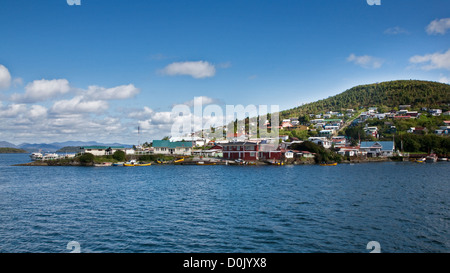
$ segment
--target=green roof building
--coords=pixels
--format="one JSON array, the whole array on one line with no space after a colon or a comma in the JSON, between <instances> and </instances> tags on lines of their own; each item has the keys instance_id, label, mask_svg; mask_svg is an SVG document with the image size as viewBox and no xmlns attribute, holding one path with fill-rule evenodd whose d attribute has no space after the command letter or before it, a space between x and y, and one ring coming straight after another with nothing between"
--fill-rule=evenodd
<instances>
[{"instance_id":1,"label":"green roof building","mask_svg":"<svg viewBox=\"0 0 450 273\"><path fill-rule=\"evenodd\" d=\"M155 154L176 155L191 155L192 151L192 147L194 146L194 143L189 141L183 141L171 142L168 140L154 140L152 144L153 149Z\"/></svg>"}]
</instances>

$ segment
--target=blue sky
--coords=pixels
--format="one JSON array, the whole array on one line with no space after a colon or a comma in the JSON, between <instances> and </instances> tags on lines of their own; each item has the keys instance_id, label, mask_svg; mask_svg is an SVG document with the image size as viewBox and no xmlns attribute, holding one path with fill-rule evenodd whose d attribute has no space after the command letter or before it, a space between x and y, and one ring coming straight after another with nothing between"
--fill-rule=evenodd
<instances>
[{"instance_id":1,"label":"blue sky","mask_svg":"<svg viewBox=\"0 0 450 273\"><path fill-rule=\"evenodd\" d=\"M414 79L450 82L450 2L446 0L381 0L381 5L368 5L366 0L295 0L289 1L215 0L167 1L81 0L81 6L69 6L65 0L34 1L22 0L1 0L0 7L0 139L14 143L29 142L47 142L71 140L93 140L137 143L136 128L140 125L144 139L156 139L168 134L171 123L170 112L174 104L188 103L196 97L203 96L206 103L237 105L278 105L283 110L340 93L356 85L400 79Z\"/></svg>"}]
</instances>

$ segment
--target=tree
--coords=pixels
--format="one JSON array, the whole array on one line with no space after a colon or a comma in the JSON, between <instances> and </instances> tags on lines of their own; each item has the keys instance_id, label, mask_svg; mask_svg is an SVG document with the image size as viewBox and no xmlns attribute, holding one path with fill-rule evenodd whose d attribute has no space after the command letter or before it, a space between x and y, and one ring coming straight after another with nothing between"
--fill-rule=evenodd
<instances>
[{"instance_id":1,"label":"tree","mask_svg":"<svg viewBox=\"0 0 450 273\"><path fill-rule=\"evenodd\" d=\"M93 154L89 153L83 153L85 154L81 155L79 159L81 164L84 165L92 164L94 161L95 156Z\"/></svg>"},{"instance_id":2,"label":"tree","mask_svg":"<svg viewBox=\"0 0 450 273\"><path fill-rule=\"evenodd\" d=\"M126 155L124 151L118 150L114 152L112 156L114 160L120 161L122 162L126 160Z\"/></svg>"}]
</instances>

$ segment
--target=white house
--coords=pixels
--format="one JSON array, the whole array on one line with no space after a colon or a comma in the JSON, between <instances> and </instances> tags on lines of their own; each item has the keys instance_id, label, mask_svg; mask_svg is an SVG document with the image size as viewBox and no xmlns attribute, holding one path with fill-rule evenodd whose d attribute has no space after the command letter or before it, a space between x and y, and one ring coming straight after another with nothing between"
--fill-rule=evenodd
<instances>
[{"instance_id":1,"label":"white house","mask_svg":"<svg viewBox=\"0 0 450 273\"><path fill-rule=\"evenodd\" d=\"M311 137L307 140L310 141L318 145L324 146L323 147L328 149L332 147L332 142L325 137Z\"/></svg>"},{"instance_id":2,"label":"white house","mask_svg":"<svg viewBox=\"0 0 450 273\"><path fill-rule=\"evenodd\" d=\"M85 147L80 147L81 153L90 153L94 155L94 156L98 156L111 155L115 152L119 150L126 152L127 148L126 148L122 146L83 146Z\"/></svg>"}]
</instances>

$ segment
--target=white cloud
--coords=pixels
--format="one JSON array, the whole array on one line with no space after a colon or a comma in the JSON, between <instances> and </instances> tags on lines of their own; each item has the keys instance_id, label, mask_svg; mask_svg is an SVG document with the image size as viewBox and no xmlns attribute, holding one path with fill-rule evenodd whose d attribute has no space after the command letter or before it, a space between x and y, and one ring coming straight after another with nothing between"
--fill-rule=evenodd
<instances>
[{"instance_id":1,"label":"white cloud","mask_svg":"<svg viewBox=\"0 0 450 273\"><path fill-rule=\"evenodd\" d=\"M81 96L77 96L69 100L63 100L55 102L51 109L52 112L57 113L95 113L102 112L108 109L109 106L107 102L100 100L96 100L90 101L86 100Z\"/></svg>"},{"instance_id":2,"label":"white cloud","mask_svg":"<svg viewBox=\"0 0 450 273\"><path fill-rule=\"evenodd\" d=\"M43 106L39 105L33 105L29 111L28 114L29 117L33 119L45 118L47 115L47 108Z\"/></svg>"},{"instance_id":3,"label":"white cloud","mask_svg":"<svg viewBox=\"0 0 450 273\"><path fill-rule=\"evenodd\" d=\"M394 35L403 34L409 34L409 32L405 29L398 26L393 27L389 28L384 31L384 34Z\"/></svg>"},{"instance_id":4,"label":"white cloud","mask_svg":"<svg viewBox=\"0 0 450 273\"><path fill-rule=\"evenodd\" d=\"M12 94L11 100L15 101L26 102L35 102L48 100L67 93L71 90L68 80L64 79L57 79L49 80L43 79L41 80L36 80L26 85L25 90L25 94Z\"/></svg>"},{"instance_id":5,"label":"white cloud","mask_svg":"<svg viewBox=\"0 0 450 273\"><path fill-rule=\"evenodd\" d=\"M440 53L438 52L421 56L422 55L416 55L410 58L410 63L417 64L423 64L422 69L424 70L441 69L445 69L450 70L450 49L444 53Z\"/></svg>"},{"instance_id":6,"label":"white cloud","mask_svg":"<svg viewBox=\"0 0 450 273\"><path fill-rule=\"evenodd\" d=\"M211 77L215 75L216 71L215 66L205 61L197 61L195 62L175 62L166 66L165 68L160 71L162 74L167 75L173 76L178 75L188 75L193 77L197 79Z\"/></svg>"},{"instance_id":7,"label":"white cloud","mask_svg":"<svg viewBox=\"0 0 450 273\"><path fill-rule=\"evenodd\" d=\"M444 35L450 27L450 18L445 18L441 19L438 19L434 20L427 26L426 30L428 34L439 34Z\"/></svg>"},{"instance_id":8,"label":"white cloud","mask_svg":"<svg viewBox=\"0 0 450 273\"><path fill-rule=\"evenodd\" d=\"M4 66L0 64L0 90L4 89L8 89L10 87L11 83L11 76L9 70Z\"/></svg>"},{"instance_id":9,"label":"white cloud","mask_svg":"<svg viewBox=\"0 0 450 273\"><path fill-rule=\"evenodd\" d=\"M102 100L119 100L131 98L138 94L141 91L132 84L127 85L123 85L110 88L106 88L98 86L92 85L94 86L89 86L86 92L86 96L93 99Z\"/></svg>"},{"instance_id":10,"label":"white cloud","mask_svg":"<svg viewBox=\"0 0 450 273\"><path fill-rule=\"evenodd\" d=\"M356 56L356 55L352 53L347 59L348 62L351 62L364 68L370 69L376 69L381 67L384 61L382 59L371 56L366 55L362 56Z\"/></svg>"},{"instance_id":11,"label":"white cloud","mask_svg":"<svg viewBox=\"0 0 450 273\"><path fill-rule=\"evenodd\" d=\"M146 106L145 106L143 111L135 111L128 114L129 119L130 118L137 119L146 119L151 118L151 117L154 113L154 111L148 107Z\"/></svg>"},{"instance_id":12,"label":"white cloud","mask_svg":"<svg viewBox=\"0 0 450 273\"><path fill-rule=\"evenodd\" d=\"M204 106L204 105L213 104L218 102L217 100L206 96L198 96L200 97L196 97L192 100L188 101L182 104L188 105L186 106L192 107L195 105L200 105L200 104Z\"/></svg>"},{"instance_id":13,"label":"white cloud","mask_svg":"<svg viewBox=\"0 0 450 273\"><path fill-rule=\"evenodd\" d=\"M3 118L14 118L18 116L23 113L25 113L27 109L25 104L12 104L4 107L0 105L0 117Z\"/></svg>"}]
</instances>

